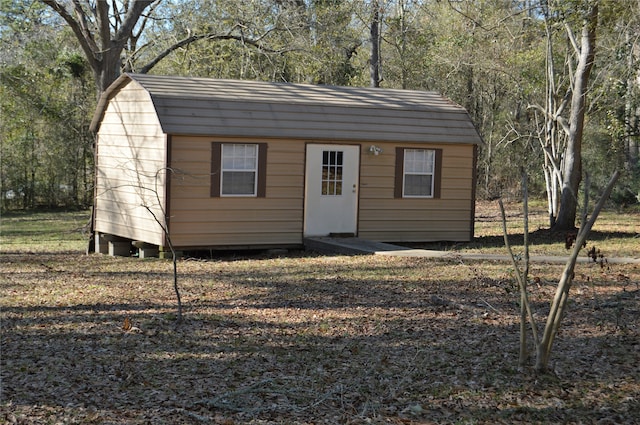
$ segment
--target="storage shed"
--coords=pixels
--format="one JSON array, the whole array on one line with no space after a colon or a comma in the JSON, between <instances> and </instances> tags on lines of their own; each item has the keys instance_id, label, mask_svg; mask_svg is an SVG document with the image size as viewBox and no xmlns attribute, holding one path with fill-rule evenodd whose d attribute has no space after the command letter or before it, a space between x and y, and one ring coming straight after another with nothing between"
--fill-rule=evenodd
<instances>
[{"instance_id":1,"label":"storage shed","mask_svg":"<svg viewBox=\"0 0 640 425\"><path fill-rule=\"evenodd\" d=\"M345 87L148 75L122 74L102 96L90 128L96 133L96 190L94 210L94 227L98 242L95 249L105 252L105 240L134 241L162 249L168 245L167 232L175 249L257 248L302 246L305 236L353 235L366 239L385 242L466 241L473 239L477 148L482 142L465 109L435 92Z\"/></svg>"}]
</instances>

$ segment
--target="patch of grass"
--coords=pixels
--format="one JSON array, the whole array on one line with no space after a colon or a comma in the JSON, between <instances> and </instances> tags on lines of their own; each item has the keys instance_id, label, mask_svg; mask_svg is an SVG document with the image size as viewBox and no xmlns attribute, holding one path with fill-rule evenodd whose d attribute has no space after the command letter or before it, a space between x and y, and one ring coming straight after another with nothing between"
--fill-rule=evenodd
<instances>
[{"instance_id":1,"label":"patch of grass","mask_svg":"<svg viewBox=\"0 0 640 425\"><path fill-rule=\"evenodd\" d=\"M621 211L609 208L602 211L595 224L588 240L588 247L595 246L607 256L612 257L635 257L639 256L640 236L640 211L636 208L631 208ZM504 254L505 252L501 217L498 202L479 201L476 206L475 240L469 244L461 244L453 247L462 251ZM565 234L555 234L550 232L546 204L541 201L531 201L529 207L530 251L532 255L557 255L566 256L570 253L565 246ZM523 251L523 216L521 203L510 203L505 205L507 220L507 229L514 251Z\"/></svg>"},{"instance_id":2,"label":"patch of grass","mask_svg":"<svg viewBox=\"0 0 640 425\"><path fill-rule=\"evenodd\" d=\"M89 211L77 212L19 212L5 213L0 219L0 252L71 252L84 251L87 246ZM588 247L596 246L607 257L635 257L639 256L640 236L640 208L630 207L622 211L608 208L602 212L591 233L588 243ZM442 243L421 244L421 246L432 249L440 249L474 253L505 254L502 226L498 202L479 201L476 207L475 238L473 242L452 244ZM565 246L565 234L552 234L548 229L548 220L545 203L538 200L530 201L530 251L532 255L556 255L565 256L569 254ZM510 203L505 205L507 212L507 227L514 252L523 252L522 206L518 203Z\"/></svg>"},{"instance_id":3,"label":"patch of grass","mask_svg":"<svg viewBox=\"0 0 640 425\"><path fill-rule=\"evenodd\" d=\"M71 252L84 251L87 247L89 211L60 212L56 211L48 212L19 211L17 212L3 213L0 219L0 252Z\"/></svg>"}]
</instances>

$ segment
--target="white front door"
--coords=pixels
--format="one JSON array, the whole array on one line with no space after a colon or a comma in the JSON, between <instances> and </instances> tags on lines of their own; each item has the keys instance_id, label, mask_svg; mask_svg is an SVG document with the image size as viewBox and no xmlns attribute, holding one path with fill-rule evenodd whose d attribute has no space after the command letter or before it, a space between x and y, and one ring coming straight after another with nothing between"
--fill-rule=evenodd
<instances>
[{"instance_id":1,"label":"white front door","mask_svg":"<svg viewBox=\"0 0 640 425\"><path fill-rule=\"evenodd\" d=\"M359 169L359 146L339 145L328 145L308 144L306 152L304 236L326 236L332 234L357 234L357 228L358 187Z\"/></svg>"}]
</instances>

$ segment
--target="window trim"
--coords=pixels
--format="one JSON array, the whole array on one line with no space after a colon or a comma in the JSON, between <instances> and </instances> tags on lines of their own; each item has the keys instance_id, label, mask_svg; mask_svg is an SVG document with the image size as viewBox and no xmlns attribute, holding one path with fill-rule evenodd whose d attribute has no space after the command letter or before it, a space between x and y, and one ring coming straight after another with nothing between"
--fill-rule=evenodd
<instances>
[{"instance_id":1,"label":"window trim","mask_svg":"<svg viewBox=\"0 0 640 425\"><path fill-rule=\"evenodd\" d=\"M266 197L266 178L267 156L268 143L242 142L211 142L211 172L210 197L239 198L262 198ZM257 181L256 188L256 193L253 195L225 195L221 193L222 175L222 144L227 145L257 145L258 154L256 176Z\"/></svg>"},{"instance_id":2,"label":"window trim","mask_svg":"<svg viewBox=\"0 0 640 425\"><path fill-rule=\"evenodd\" d=\"M437 199L441 198L442 162L443 152L442 148L419 147L396 147L396 154L395 179L394 198L407 199ZM414 149L430 150L434 151L434 157L433 190L432 196L404 196L404 162L405 150Z\"/></svg>"}]
</instances>

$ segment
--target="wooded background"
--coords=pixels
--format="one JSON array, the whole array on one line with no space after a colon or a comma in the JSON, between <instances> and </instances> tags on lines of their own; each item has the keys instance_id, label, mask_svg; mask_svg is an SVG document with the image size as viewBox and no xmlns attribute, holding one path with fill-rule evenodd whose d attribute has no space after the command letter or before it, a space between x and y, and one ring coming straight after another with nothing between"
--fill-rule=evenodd
<instances>
[{"instance_id":1,"label":"wooded background","mask_svg":"<svg viewBox=\"0 0 640 425\"><path fill-rule=\"evenodd\" d=\"M623 173L611 199L620 205L640 202L640 168L638 160L640 109L640 0L204 0L106 1L0 0L0 189L2 210L41 207L88 207L93 197L93 135L87 130L99 95L121 71L318 84L368 86L439 91L467 109L485 142L478 159L478 197L519 196L522 169L529 175L529 195L548 197L551 224L557 219L561 193L570 185L567 164L577 165L577 181L588 170L593 187L602 187L616 168ZM577 151L568 149L579 129ZM573 105L582 99L584 107Z\"/></svg>"}]
</instances>

